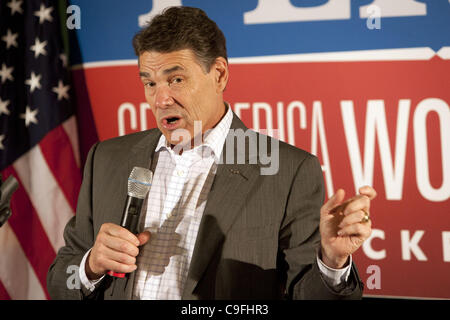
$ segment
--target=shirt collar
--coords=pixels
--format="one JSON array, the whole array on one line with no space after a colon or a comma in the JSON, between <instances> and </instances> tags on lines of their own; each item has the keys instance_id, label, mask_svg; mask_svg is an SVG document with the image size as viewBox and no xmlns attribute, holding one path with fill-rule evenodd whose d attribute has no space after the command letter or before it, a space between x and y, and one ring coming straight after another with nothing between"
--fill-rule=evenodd
<instances>
[{"instance_id":1,"label":"shirt collar","mask_svg":"<svg viewBox=\"0 0 450 320\"><path fill-rule=\"evenodd\" d=\"M220 157L226 137L231 126L233 115L231 108L228 103L225 103L227 110L224 117L221 120L215 127L209 130L204 136L204 140L201 146L206 146L210 148L213 152L216 159ZM164 148L171 151L172 149L169 143L164 135L162 134L158 142L155 152L157 152ZM195 149L200 147L200 146L193 148Z\"/></svg>"}]
</instances>

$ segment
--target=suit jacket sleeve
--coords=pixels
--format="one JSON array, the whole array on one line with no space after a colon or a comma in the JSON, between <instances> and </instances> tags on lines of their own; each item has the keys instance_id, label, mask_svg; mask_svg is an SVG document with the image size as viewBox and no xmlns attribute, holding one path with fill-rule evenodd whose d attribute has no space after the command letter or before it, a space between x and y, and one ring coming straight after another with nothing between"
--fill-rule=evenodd
<instances>
[{"instance_id":1,"label":"suit jacket sleeve","mask_svg":"<svg viewBox=\"0 0 450 320\"><path fill-rule=\"evenodd\" d=\"M320 247L320 234L319 230L320 210L324 200L323 174L318 159L309 154L298 166L290 191L285 214L280 231L280 247L287 276L286 289L288 298L295 299L360 299L362 294L362 285L355 266L353 265L348 281L337 291L330 287L322 277L316 259L316 254Z\"/></svg>"},{"instance_id":2,"label":"suit jacket sleeve","mask_svg":"<svg viewBox=\"0 0 450 320\"><path fill-rule=\"evenodd\" d=\"M64 231L65 246L60 249L53 263L50 267L47 276L47 288L51 299L83 299L88 292L80 282L78 276L78 268L84 255L94 244L94 233L92 219L92 199L91 195L92 183L92 171L94 154L98 144L95 144L89 152L85 166L82 184L79 195L76 214L67 224ZM76 274L72 273L76 269Z\"/></svg>"}]
</instances>

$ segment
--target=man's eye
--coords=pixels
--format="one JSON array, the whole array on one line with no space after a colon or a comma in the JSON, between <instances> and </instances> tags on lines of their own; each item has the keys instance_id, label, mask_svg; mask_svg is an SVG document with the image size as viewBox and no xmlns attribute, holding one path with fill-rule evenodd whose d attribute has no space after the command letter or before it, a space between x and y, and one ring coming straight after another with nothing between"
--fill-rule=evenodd
<instances>
[{"instance_id":1,"label":"man's eye","mask_svg":"<svg viewBox=\"0 0 450 320\"><path fill-rule=\"evenodd\" d=\"M154 87L155 85L155 83L153 82L148 82L144 84L144 86L150 88L150 87Z\"/></svg>"},{"instance_id":2,"label":"man's eye","mask_svg":"<svg viewBox=\"0 0 450 320\"><path fill-rule=\"evenodd\" d=\"M176 77L170 80L172 81L169 82L176 84L180 83L184 80L180 77Z\"/></svg>"}]
</instances>

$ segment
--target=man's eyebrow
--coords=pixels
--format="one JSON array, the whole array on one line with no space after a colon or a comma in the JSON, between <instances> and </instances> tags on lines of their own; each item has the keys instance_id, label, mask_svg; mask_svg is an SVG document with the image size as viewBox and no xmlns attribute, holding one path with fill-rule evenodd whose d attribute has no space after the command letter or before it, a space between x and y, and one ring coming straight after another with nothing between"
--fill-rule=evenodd
<instances>
[{"instance_id":1,"label":"man's eyebrow","mask_svg":"<svg viewBox=\"0 0 450 320\"><path fill-rule=\"evenodd\" d=\"M165 74L166 75L176 71L183 70L184 70L184 68L180 66L176 66L163 70L163 74ZM151 77L150 73L146 72L140 71L139 74L140 77L145 78L149 78Z\"/></svg>"},{"instance_id":2,"label":"man's eyebrow","mask_svg":"<svg viewBox=\"0 0 450 320\"><path fill-rule=\"evenodd\" d=\"M183 67L177 65L177 66L172 67L168 69L165 69L163 72L163 74L167 75L168 74L172 73L172 72L180 70L184 70L184 68L181 68Z\"/></svg>"},{"instance_id":3,"label":"man's eyebrow","mask_svg":"<svg viewBox=\"0 0 450 320\"><path fill-rule=\"evenodd\" d=\"M144 72L140 71L139 74L140 77L146 78L150 78L150 74L148 72Z\"/></svg>"}]
</instances>

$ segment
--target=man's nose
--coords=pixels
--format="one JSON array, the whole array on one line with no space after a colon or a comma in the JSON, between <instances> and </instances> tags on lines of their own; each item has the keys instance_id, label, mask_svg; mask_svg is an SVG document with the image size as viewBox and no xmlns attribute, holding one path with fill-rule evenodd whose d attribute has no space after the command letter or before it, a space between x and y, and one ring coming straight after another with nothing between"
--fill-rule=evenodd
<instances>
[{"instance_id":1,"label":"man's nose","mask_svg":"<svg viewBox=\"0 0 450 320\"><path fill-rule=\"evenodd\" d=\"M170 88L167 86L162 86L158 88L157 89L155 97L155 106L158 108L164 108L169 106L173 104L175 102L174 101L171 95Z\"/></svg>"}]
</instances>

